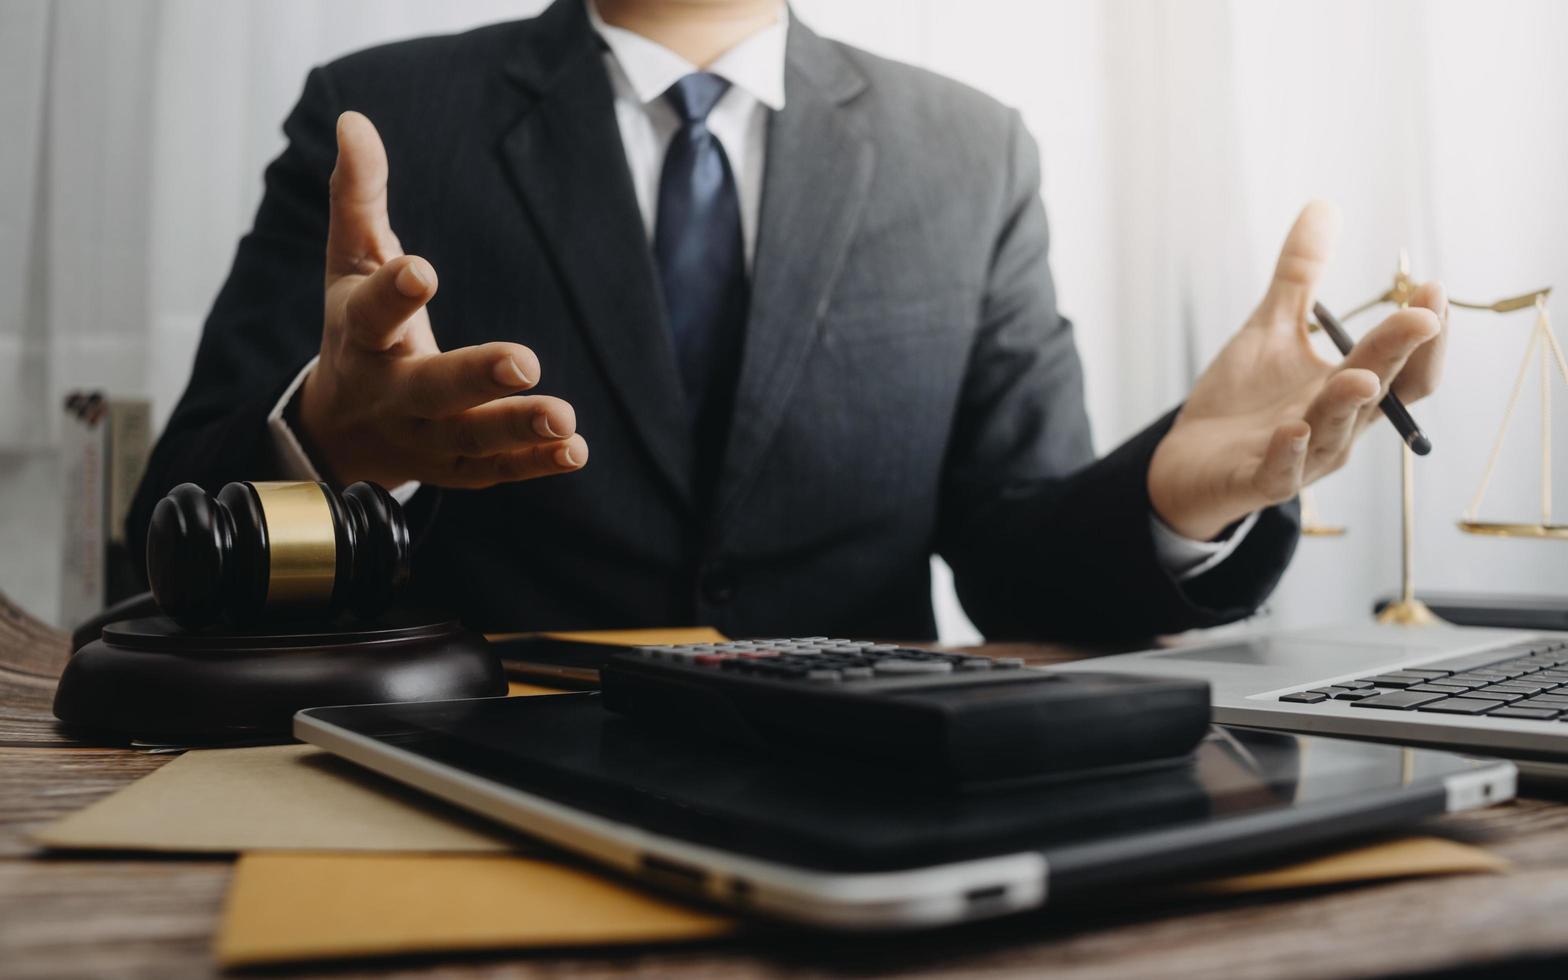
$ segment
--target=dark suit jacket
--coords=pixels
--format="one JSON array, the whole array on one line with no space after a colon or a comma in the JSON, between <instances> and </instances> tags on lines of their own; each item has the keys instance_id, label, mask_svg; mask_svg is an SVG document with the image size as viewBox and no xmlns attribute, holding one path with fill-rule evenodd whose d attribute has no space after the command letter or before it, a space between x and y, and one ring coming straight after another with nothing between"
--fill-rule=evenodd
<instances>
[{"instance_id":1,"label":"dark suit jacket","mask_svg":"<svg viewBox=\"0 0 1568 980\"><path fill-rule=\"evenodd\" d=\"M1168 418L1095 463L1070 325L1056 309L1036 150L1017 113L962 85L820 38L796 20L788 30L786 107L771 118L750 313L730 439L712 507L693 506L691 439L652 260L636 206L599 48L579 0L561 0L536 19L374 48L312 71L285 128L289 147L267 170L265 197L206 324L190 383L156 449L129 522L133 541L142 539L154 502L175 483L278 478L264 416L318 345L335 116L357 108L377 123L390 153L390 219L405 247L432 260L443 282L429 312L443 349L506 338L532 346L544 366L540 390L572 401L593 458L581 473L474 492L421 492L415 576L425 593L484 629L710 623L733 635L842 634L916 638L933 635L927 556L937 550L951 563L966 610L989 636L1128 637L1218 623L1250 613L1273 587L1296 543L1294 511L1272 509L1219 569L1179 586L1155 560L1146 467Z\"/></svg>"}]
</instances>

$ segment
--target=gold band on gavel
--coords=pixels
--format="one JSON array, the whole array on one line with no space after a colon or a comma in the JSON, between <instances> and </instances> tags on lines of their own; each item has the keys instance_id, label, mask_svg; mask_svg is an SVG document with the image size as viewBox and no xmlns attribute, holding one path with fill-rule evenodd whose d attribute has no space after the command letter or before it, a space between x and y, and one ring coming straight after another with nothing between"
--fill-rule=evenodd
<instances>
[{"instance_id":1,"label":"gold band on gavel","mask_svg":"<svg viewBox=\"0 0 1568 980\"><path fill-rule=\"evenodd\" d=\"M257 495L265 520L270 556L266 605L271 608L293 605L326 605L331 600L336 573L336 535L332 513L322 486L313 482L253 482L252 486Z\"/></svg>"}]
</instances>

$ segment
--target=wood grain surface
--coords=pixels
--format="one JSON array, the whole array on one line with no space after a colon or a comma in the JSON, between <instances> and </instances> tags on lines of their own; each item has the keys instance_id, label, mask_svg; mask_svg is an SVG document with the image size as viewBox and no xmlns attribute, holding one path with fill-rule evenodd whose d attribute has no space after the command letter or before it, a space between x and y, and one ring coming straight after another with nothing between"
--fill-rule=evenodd
<instances>
[{"instance_id":1,"label":"wood grain surface","mask_svg":"<svg viewBox=\"0 0 1568 980\"><path fill-rule=\"evenodd\" d=\"M440 978L561 977L913 977L1034 976L1087 980L1135 977L1227 977L1329 978L1475 969L1479 975L1526 969L1545 976L1568 966L1568 806L1556 800L1530 800L1430 821L1420 829L1477 844L1513 860L1520 870L1511 874L1422 879L1284 895L1177 901L1134 889L1085 906L897 939L768 932L722 943L672 948L552 951L302 967L288 976ZM227 861L116 854L59 856L39 851L28 842L27 832L156 769L172 756L84 743L52 724L52 674L63 662L66 640L0 599L0 781L0 978L64 977L171 978L215 976L209 948L231 869ZM1071 655L1060 647L988 646L983 652L1049 662Z\"/></svg>"}]
</instances>

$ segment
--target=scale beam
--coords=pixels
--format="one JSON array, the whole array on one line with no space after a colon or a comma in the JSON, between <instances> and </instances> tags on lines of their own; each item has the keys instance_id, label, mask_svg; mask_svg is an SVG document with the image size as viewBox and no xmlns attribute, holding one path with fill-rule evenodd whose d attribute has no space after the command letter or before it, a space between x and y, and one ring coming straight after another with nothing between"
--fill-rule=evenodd
<instances>
[{"instance_id":1,"label":"scale beam","mask_svg":"<svg viewBox=\"0 0 1568 980\"><path fill-rule=\"evenodd\" d=\"M1536 321L1500 426L1475 496L1459 523L1460 530L1471 534L1502 537L1568 540L1568 525L1552 522L1551 435L1551 367L1554 361L1564 381L1568 384L1568 360L1550 326L1546 302L1553 290L1551 286L1486 303L1450 298L1451 307L1502 314L1533 308L1537 311ZM1541 457L1541 520L1536 523L1482 520L1477 516L1498 462L1504 438L1538 347L1540 362L1542 428ZM1378 618L1380 622L1412 626L1425 625L1439 620L1414 594L1413 576L1414 501L1412 456L1407 447L1401 447L1402 520L1401 525L1401 599L1385 608ZM1401 250L1391 288L1345 313L1342 319L1348 320L1383 304L1407 307L1419 285L1411 273L1408 252Z\"/></svg>"}]
</instances>

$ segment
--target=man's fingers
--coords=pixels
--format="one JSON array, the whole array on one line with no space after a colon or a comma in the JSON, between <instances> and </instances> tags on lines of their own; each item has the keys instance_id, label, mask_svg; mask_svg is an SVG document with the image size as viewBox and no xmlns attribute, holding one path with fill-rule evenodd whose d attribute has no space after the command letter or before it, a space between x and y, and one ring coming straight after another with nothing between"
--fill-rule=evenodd
<instances>
[{"instance_id":1,"label":"man's fingers","mask_svg":"<svg viewBox=\"0 0 1568 980\"><path fill-rule=\"evenodd\" d=\"M438 444L462 456L488 456L525 449L547 442L560 442L576 434L576 420L574 408L564 400L549 396L520 396L501 398L437 422L429 431Z\"/></svg>"},{"instance_id":2,"label":"man's fingers","mask_svg":"<svg viewBox=\"0 0 1568 980\"><path fill-rule=\"evenodd\" d=\"M401 254L401 248L391 228L387 212L388 163L384 146L374 125L362 114L350 111L342 114L337 121L338 156L330 183L330 213L327 249L327 274L329 283L335 277L350 274L368 274L382 263Z\"/></svg>"},{"instance_id":3,"label":"man's fingers","mask_svg":"<svg viewBox=\"0 0 1568 980\"><path fill-rule=\"evenodd\" d=\"M1299 325L1304 321L1318 284L1330 260L1341 223L1338 208L1326 201L1316 200L1309 203L1298 216L1282 247L1272 282L1260 307L1258 320L1262 323Z\"/></svg>"},{"instance_id":4,"label":"man's fingers","mask_svg":"<svg viewBox=\"0 0 1568 980\"><path fill-rule=\"evenodd\" d=\"M566 440L548 443L509 453L477 457L460 456L456 458L449 471L434 482L447 486L465 489L478 489L498 484L573 472L588 464L588 445L580 434Z\"/></svg>"},{"instance_id":5,"label":"man's fingers","mask_svg":"<svg viewBox=\"0 0 1568 980\"><path fill-rule=\"evenodd\" d=\"M424 419L445 418L513 393L532 387L539 379L540 367L537 357L526 347L515 343L494 342L425 357L412 364L404 380L406 407L411 414Z\"/></svg>"},{"instance_id":6,"label":"man's fingers","mask_svg":"<svg viewBox=\"0 0 1568 980\"><path fill-rule=\"evenodd\" d=\"M1356 420L1361 409L1377 400L1380 388L1379 377L1370 371L1359 368L1345 368L1330 376L1303 416L1311 431L1305 472L1308 481L1336 469L1343 464L1356 430Z\"/></svg>"},{"instance_id":7,"label":"man's fingers","mask_svg":"<svg viewBox=\"0 0 1568 980\"><path fill-rule=\"evenodd\" d=\"M1417 289L1411 300L1411 308L1424 308L1436 314L1440 325L1438 333L1420 346L1412 353L1394 381L1392 390L1400 399L1408 404L1432 394L1440 382L1448 338L1448 320L1449 306L1444 287L1438 282L1428 282Z\"/></svg>"},{"instance_id":8,"label":"man's fingers","mask_svg":"<svg viewBox=\"0 0 1568 980\"><path fill-rule=\"evenodd\" d=\"M1412 355L1423 345L1437 337L1441 331L1441 324L1436 314L1425 308L1410 307L1393 313L1359 340L1344 360L1344 366L1368 370L1377 376L1381 392L1386 392L1395 379L1405 370Z\"/></svg>"},{"instance_id":9,"label":"man's fingers","mask_svg":"<svg viewBox=\"0 0 1568 980\"><path fill-rule=\"evenodd\" d=\"M1264 456L1253 476L1253 489L1271 503L1278 503L1289 499L1298 493L1302 484L1312 430L1305 421L1297 420L1280 425L1272 435Z\"/></svg>"},{"instance_id":10,"label":"man's fingers","mask_svg":"<svg viewBox=\"0 0 1568 980\"><path fill-rule=\"evenodd\" d=\"M438 284L434 268L420 257L405 256L386 263L369 276L355 281L344 303L343 315L348 338L354 345L368 350L383 351L395 344L400 337L402 325L434 296ZM350 284L344 281L337 288L346 288Z\"/></svg>"}]
</instances>

